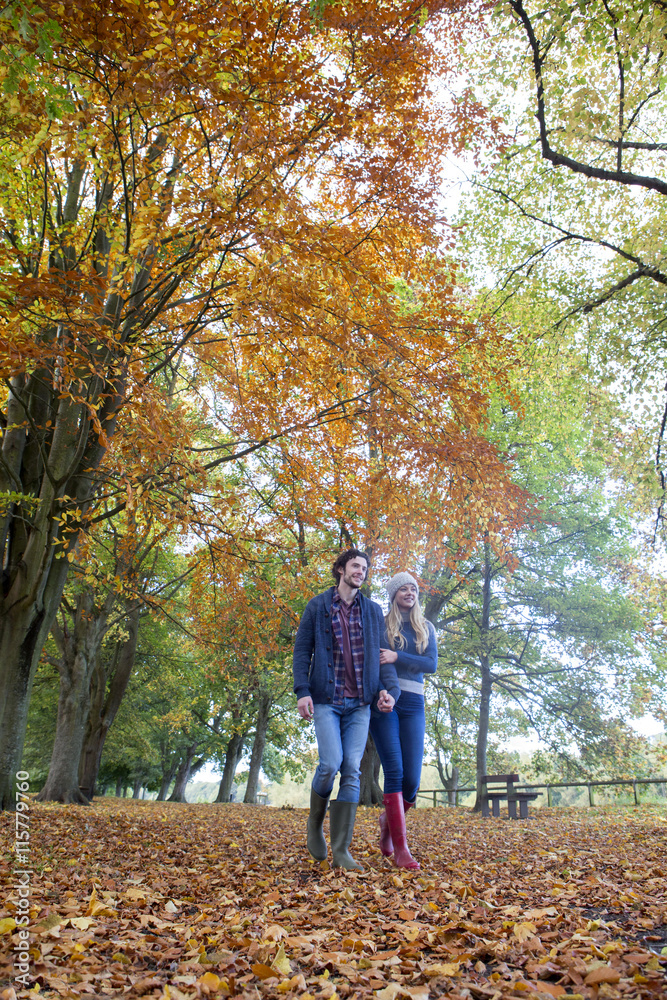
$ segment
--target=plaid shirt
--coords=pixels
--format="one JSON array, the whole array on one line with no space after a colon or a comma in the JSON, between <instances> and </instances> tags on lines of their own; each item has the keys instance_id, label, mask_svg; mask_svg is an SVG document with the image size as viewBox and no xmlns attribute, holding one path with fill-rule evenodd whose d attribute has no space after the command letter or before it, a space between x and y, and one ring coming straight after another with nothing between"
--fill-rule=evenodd
<instances>
[{"instance_id":1,"label":"plaid shirt","mask_svg":"<svg viewBox=\"0 0 667 1000\"><path fill-rule=\"evenodd\" d=\"M333 645L333 658L335 682L333 704L338 706L344 704L345 677L345 663L343 653L342 627L340 620L340 608L342 600L336 587L332 600L332 613L331 618L332 628L336 641ZM352 659L360 701L363 705L363 681L364 647L360 604L357 593L349 611L349 635Z\"/></svg>"}]
</instances>

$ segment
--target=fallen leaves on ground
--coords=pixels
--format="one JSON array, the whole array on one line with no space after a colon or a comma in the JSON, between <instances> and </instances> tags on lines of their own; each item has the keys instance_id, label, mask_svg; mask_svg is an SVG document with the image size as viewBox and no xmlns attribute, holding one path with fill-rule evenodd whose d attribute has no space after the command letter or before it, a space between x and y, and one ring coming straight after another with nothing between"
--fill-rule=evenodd
<instances>
[{"instance_id":1,"label":"fallen leaves on ground","mask_svg":"<svg viewBox=\"0 0 667 1000\"><path fill-rule=\"evenodd\" d=\"M31 810L30 969L34 988L42 998L100 996L178 1000L198 997L305 1000L472 998L654 998L667 996L667 813L658 807L608 810L541 809L526 821L486 820L461 809L419 809L409 815L410 844L423 865L419 872L400 871L380 854L377 844L378 810L360 808L352 850L365 866L363 873L346 872L309 860L304 847L306 812L236 804L190 805L101 799L91 809L35 803ZM4 814L0 820L6 863L0 923L0 998L29 995L16 987L12 953L18 937L13 847L14 817Z\"/></svg>"}]
</instances>

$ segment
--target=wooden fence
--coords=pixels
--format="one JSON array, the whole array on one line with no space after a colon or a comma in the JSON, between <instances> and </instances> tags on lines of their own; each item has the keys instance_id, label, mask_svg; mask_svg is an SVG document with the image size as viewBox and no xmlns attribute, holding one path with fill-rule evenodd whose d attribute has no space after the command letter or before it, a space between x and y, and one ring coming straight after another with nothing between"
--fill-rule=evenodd
<instances>
[{"instance_id":1,"label":"wooden fence","mask_svg":"<svg viewBox=\"0 0 667 1000\"><path fill-rule=\"evenodd\" d=\"M631 786L635 805L640 805L638 786L655 784L662 786L662 792L663 796L667 795L667 777L652 778L616 779L611 780L525 784L516 787L521 790L526 791L547 789L547 806L553 806L552 790L556 788L584 788L588 789L589 806L595 806L594 788L605 786ZM432 803L434 807L440 804L449 805L449 794L446 789L425 789L418 792L419 797L432 797ZM455 800L458 807L460 794L477 792L475 787L456 788ZM440 795L441 803L437 802Z\"/></svg>"}]
</instances>

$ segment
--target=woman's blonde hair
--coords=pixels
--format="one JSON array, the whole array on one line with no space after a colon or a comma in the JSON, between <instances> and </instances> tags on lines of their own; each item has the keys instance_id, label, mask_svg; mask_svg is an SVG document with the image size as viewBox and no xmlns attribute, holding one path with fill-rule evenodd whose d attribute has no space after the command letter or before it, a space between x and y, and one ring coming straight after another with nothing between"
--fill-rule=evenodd
<instances>
[{"instance_id":1,"label":"woman's blonde hair","mask_svg":"<svg viewBox=\"0 0 667 1000\"><path fill-rule=\"evenodd\" d=\"M385 617L385 622L388 641L392 649L396 649L396 642L399 649L404 649L407 644L405 637L401 631L403 624L402 612L398 607L394 596L388 613ZM427 621L424 617L418 599L411 610L409 620L414 630L416 638L416 646L418 653L423 654L429 644L429 633Z\"/></svg>"}]
</instances>

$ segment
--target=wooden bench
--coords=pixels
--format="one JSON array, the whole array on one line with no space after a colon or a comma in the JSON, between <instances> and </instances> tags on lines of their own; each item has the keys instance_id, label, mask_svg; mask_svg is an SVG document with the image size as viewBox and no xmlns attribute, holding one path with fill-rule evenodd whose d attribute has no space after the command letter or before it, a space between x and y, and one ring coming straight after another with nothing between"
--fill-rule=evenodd
<instances>
[{"instance_id":1,"label":"wooden bench","mask_svg":"<svg viewBox=\"0 0 667 1000\"><path fill-rule=\"evenodd\" d=\"M518 774L502 774L498 775L486 775L481 778L483 788L482 807L482 816L487 817L492 814L495 818L500 816L500 801L508 799L508 813L512 817L512 805L514 809L514 818L516 818L516 803L512 799L514 793L514 787L519 778ZM491 802L491 812L488 806Z\"/></svg>"},{"instance_id":2,"label":"wooden bench","mask_svg":"<svg viewBox=\"0 0 667 1000\"><path fill-rule=\"evenodd\" d=\"M510 818L516 819L516 803L519 802L519 818L524 819L528 817L528 802L534 800L543 793L534 790L531 786L521 786L521 789L514 790L510 799L508 799L508 811Z\"/></svg>"},{"instance_id":3,"label":"wooden bench","mask_svg":"<svg viewBox=\"0 0 667 1000\"><path fill-rule=\"evenodd\" d=\"M482 778L483 791L482 808L482 816L487 817L492 814L495 818L500 816L500 801L507 800L508 806L508 815L510 819L517 819L517 802L519 806L519 818L524 819L528 817L528 803L543 793L532 790L534 789L530 786L515 787L519 779L519 774L502 774L498 775L487 775Z\"/></svg>"}]
</instances>

